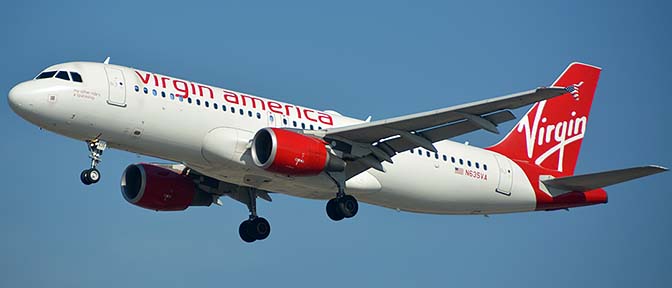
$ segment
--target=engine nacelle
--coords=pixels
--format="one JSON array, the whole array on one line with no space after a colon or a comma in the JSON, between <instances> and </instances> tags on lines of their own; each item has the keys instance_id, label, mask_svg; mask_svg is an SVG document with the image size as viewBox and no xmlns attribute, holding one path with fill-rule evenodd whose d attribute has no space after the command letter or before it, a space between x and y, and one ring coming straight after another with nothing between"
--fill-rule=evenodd
<instances>
[{"instance_id":1,"label":"engine nacelle","mask_svg":"<svg viewBox=\"0 0 672 288\"><path fill-rule=\"evenodd\" d=\"M268 171L295 176L307 176L316 175L324 171L343 171L345 168L345 162L341 159L329 153L325 146L327 143L320 139L308 136L287 130L275 128L265 128L258 131L254 136L251 151L252 157L255 165Z\"/></svg>"},{"instance_id":2,"label":"engine nacelle","mask_svg":"<svg viewBox=\"0 0 672 288\"><path fill-rule=\"evenodd\" d=\"M142 163L129 165L125 170L122 176L121 183L121 189L124 198L130 203L143 208L159 211L180 211L192 206L209 206L212 202L212 196L198 189L191 179L172 170L158 166L149 164Z\"/></svg>"}]
</instances>

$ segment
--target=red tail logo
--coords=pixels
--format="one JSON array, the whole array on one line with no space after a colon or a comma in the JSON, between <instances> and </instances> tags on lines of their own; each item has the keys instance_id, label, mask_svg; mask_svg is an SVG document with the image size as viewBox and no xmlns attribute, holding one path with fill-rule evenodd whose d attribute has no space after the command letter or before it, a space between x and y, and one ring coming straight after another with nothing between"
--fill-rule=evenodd
<instances>
[{"instance_id":1,"label":"red tail logo","mask_svg":"<svg viewBox=\"0 0 672 288\"><path fill-rule=\"evenodd\" d=\"M552 86L567 87L573 87L569 93L547 100L536 103L507 136L499 143L489 149L515 160L531 162L538 166L548 169L558 171L563 175L572 175L577 160L581 142L584 137L594 94L601 69L596 67L580 63L572 63L558 79L554 82Z\"/></svg>"}]
</instances>

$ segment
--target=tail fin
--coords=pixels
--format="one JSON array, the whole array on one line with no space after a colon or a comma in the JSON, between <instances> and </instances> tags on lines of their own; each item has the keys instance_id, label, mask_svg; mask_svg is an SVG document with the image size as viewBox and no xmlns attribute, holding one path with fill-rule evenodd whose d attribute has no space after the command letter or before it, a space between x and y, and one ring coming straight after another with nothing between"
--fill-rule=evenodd
<instances>
[{"instance_id":1,"label":"tail fin","mask_svg":"<svg viewBox=\"0 0 672 288\"><path fill-rule=\"evenodd\" d=\"M547 169L559 171L561 175L573 175L582 140L585 134L589 114L601 69L597 67L581 63L575 62L569 65L552 86L558 86L562 87L573 86L574 90L570 93L536 103L509 133L503 140L488 149L497 152L515 160L528 161Z\"/></svg>"}]
</instances>

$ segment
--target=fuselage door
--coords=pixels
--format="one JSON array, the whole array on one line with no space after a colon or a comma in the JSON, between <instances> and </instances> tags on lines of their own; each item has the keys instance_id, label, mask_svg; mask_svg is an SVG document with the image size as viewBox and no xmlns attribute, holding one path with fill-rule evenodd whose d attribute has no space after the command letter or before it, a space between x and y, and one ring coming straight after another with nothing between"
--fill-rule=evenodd
<instances>
[{"instance_id":1,"label":"fuselage door","mask_svg":"<svg viewBox=\"0 0 672 288\"><path fill-rule=\"evenodd\" d=\"M122 71L118 69L110 67L105 67L106 72L108 80L108 85L109 91L107 103L113 105L122 107L126 107L126 94L124 77Z\"/></svg>"},{"instance_id":2,"label":"fuselage door","mask_svg":"<svg viewBox=\"0 0 672 288\"><path fill-rule=\"evenodd\" d=\"M510 160L500 155L495 155L498 164L499 172L499 178L498 187L496 188L496 192L506 195L511 195L512 181L512 169L511 165Z\"/></svg>"}]
</instances>

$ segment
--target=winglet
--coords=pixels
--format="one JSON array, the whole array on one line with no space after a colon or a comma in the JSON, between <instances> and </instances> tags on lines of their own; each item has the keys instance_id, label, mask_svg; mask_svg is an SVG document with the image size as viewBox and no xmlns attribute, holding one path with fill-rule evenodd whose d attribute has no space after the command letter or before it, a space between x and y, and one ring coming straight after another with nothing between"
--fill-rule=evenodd
<instances>
[{"instance_id":1,"label":"winglet","mask_svg":"<svg viewBox=\"0 0 672 288\"><path fill-rule=\"evenodd\" d=\"M103 63L103 64L107 64L105 65L109 64L110 60L110 59L109 55L108 58L107 56Z\"/></svg>"}]
</instances>

